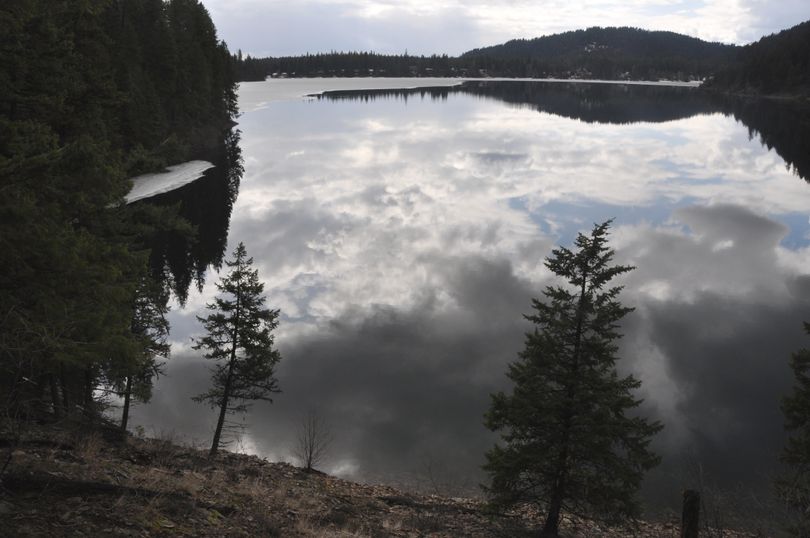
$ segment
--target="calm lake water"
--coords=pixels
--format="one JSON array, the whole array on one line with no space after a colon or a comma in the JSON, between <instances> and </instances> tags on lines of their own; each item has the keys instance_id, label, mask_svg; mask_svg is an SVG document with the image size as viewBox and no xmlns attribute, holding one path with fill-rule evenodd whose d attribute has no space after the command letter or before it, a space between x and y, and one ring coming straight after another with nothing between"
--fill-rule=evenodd
<instances>
[{"instance_id":1,"label":"calm lake water","mask_svg":"<svg viewBox=\"0 0 810 538\"><path fill-rule=\"evenodd\" d=\"M482 480L478 468L493 438L481 423L491 392L508 387L503 372L522 346L530 302L552 280L542 261L556 244L570 245L577 233L612 217L617 261L638 266L624 281L623 302L637 309L625 319L621 367L643 379L644 411L667 425L655 444L665 458L656 480L678 493L684 485L684 467L697 460L717 483L766 480L750 469L772 470L783 439L779 401L790 385L789 353L808 344L801 322L810 318L810 206L808 113L781 104L729 101L684 88L521 82L473 82L449 88L458 81L371 81L351 80L275 80L241 85L239 126L245 170L226 232L228 253L241 240L255 259L270 305L283 311L276 339L284 358L278 374L283 391L272 406L256 406L238 447L276 459L288 458L302 412L316 408L332 426L336 439L328 471L365 479L425 484L428 478L464 488ZM157 406L141 406L136 420L157 431L171 429L188 438L209 439L213 416L188 398L207 386L206 364L190 347L189 337L201 331L195 318L214 294L215 272L209 271L201 293L192 289L185 307L172 312L174 356L154 395ZM446 86L405 92L392 89L420 85ZM327 89L344 90L315 97L300 97Z\"/></svg>"}]
</instances>

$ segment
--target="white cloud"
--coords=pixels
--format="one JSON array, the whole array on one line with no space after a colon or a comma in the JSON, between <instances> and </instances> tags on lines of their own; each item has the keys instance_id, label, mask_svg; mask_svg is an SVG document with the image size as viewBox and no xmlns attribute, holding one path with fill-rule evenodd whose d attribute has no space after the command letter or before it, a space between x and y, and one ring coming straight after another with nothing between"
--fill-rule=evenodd
<instances>
[{"instance_id":1,"label":"white cloud","mask_svg":"<svg viewBox=\"0 0 810 538\"><path fill-rule=\"evenodd\" d=\"M284 390L272 407L258 405L248 420L252 427L243 447L274 459L289 458L301 408L322 406L339 433L331 472L368 478L370 469L404 470L422 455L450 455L463 476L475 476L490 438L480 423L490 393L503 387L505 366L521 347L529 301L552 277L541 263L554 244L570 244L576 231L589 229L591 222L619 214L612 238L619 262L638 266L624 278L623 303L636 307L623 326L622 365L643 379L644 412L666 420L661 449L674 458L697 442L702 458L717 458L711 469L730 469L736 482L740 470L767 464L782 432L778 401L789 385L788 356L806 342L800 326L808 305L810 247L784 240L786 233L805 233L806 217L786 225L810 207L809 185L786 170L778 154L751 138L745 125L721 114L689 116L689 106L674 121L621 124L588 123L576 113L599 108L600 101L576 92L570 118L460 93L438 102L413 95L406 101L349 101L275 100L316 90L329 81L272 81L242 87L251 100L239 122L247 165L230 225L230 242L244 241L266 285L269 305L282 309L283 320L275 335L284 357L278 373ZM185 310L172 310L173 357L155 392L155 404L134 410L135 424L179 427L185 435L209 436L215 415L188 399L210 383L205 361L189 347L188 336L201 330L194 317L216 293L212 271L201 295L192 290Z\"/></svg>"},{"instance_id":2,"label":"white cloud","mask_svg":"<svg viewBox=\"0 0 810 538\"><path fill-rule=\"evenodd\" d=\"M810 19L810 4L804 0L767 1L761 0L627 0L623 1L587 0L572 2L557 0L534 1L522 0L493 1L489 0L310 0L292 3L275 0L205 0L221 35L235 49L240 48L254 55L278 55L335 50L371 49L385 53L401 53L406 50L419 54L442 53L457 54L473 48L499 43L514 38L528 38L593 26L631 26L654 30L670 30L714 41L746 43Z\"/></svg>"}]
</instances>

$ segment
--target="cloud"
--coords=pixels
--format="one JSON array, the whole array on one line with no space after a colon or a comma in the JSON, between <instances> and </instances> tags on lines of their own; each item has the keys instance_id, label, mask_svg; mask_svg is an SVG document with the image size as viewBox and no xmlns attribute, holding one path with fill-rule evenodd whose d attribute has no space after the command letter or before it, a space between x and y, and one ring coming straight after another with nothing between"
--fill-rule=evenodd
<instances>
[{"instance_id":1,"label":"cloud","mask_svg":"<svg viewBox=\"0 0 810 538\"><path fill-rule=\"evenodd\" d=\"M509 260L472 255L452 256L436 253L423 260L434 279L409 306L351 305L325 323L280 342L284 358L278 373L283 391L272 406L259 405L248 419L250 440L258 453L289 460L298 421L306 409L318 409L337 435L331 464L358 478L408 482L412 486L424 479L428 464L441 466L446 479L465 489L483 479L479 468L485 450L495 441L481 423L492 392L508 388L504 371L521 347L528 324L521 317L543 283L519 277ZM621 226L616 233L619 261L630 260L640 267L627 278L623 301L638 308L626 319L622 369L635 372L644 382L645 412L667 424L656 446L665 456L664 469L674 473L688 454L696 454L713 481L728 485L740 479L740 469L773 470L783 439L779 402L792 383L786 358L803 343L801 321L810 306L807 296L773 296L774 289L787 288L800 276L774 256L784 229L781 225L736 205L686 207L673 215L689 226ZM186 435L203 440L211 426L211 415L187 398L207 385L204 362L182 352L156 390L154 404L137 410L135 419L160 431L181 423ZM664 299L644 289L650 279L666 282L674 292ZM747 238L751 243L716 251L716 240ZM748 483L755 484L762 476L751 476Z\"/></svg>"},{"instance_id":2,"label":"cloud","mask_svg":"<svg viewBox=\"0 0 810 538\"><path fill-rule=\"evenodd\" d=\"M766 432L760 442L751 443L751 452L766 452L780 446L782 427L778 403L791 384L787 361L792 351L802 346L801 322L810 305L810 294L796 292L808 276L786 258L805 259L809 250L792 251L780 245L787 228L744 207L724 205L679 208L673 216L676 226L627 226L616 231L620 260L638 265L626 281L628 301L639 306L631 326L633 336L625 351L639 357L635 362L644 370L643 359L633 349L654 350L659 355L658 370L646 371L650 378L666 379L676 391L668 400L675 436L681 435L693 442L711 440L714 446L728 447L737 437L755 438L758 432ZM718 250L717 243L727 243L731 246Z\"/></svg>"},{"instance_id":3,"label":"cloud","mask_svg":"<svg viewBox=\"0 0 810 538\"><path fill-rule=\"evenodd\" d=\"M810 310L810 247L786 245L785 215L807 214L808 184L787 172L777 155L750 138L744 126L717 114L662 123L592 124L459 94L442 103L424 99L359 102L290 101L247 112L240 120L247 167L231 223L231 242L244 240L265 284L269 304L285 312L276 337L284 358L277 373L283 390L273 405L257 405L249 418L247 445L271 459L289 458L299 418L309 407L320 410L337 435L329 469L372 480L423 481L428 466L443 468L448 479L469 490L481 479L482 454L495 440L481 423L492 392L508 388L505 370L522 346L530 300L552 280L542 261L556 244L570 244L576 232L616 215L613 239L619 262L638 266L624 280L623 302L637 308L624 323L620 366L643 379L644 412L667 424L655 445L665 456L665 472L674 472L686 454L697 454L709 474L728 484L744 469L769 468L782 442L779 400L790 387L789 354L807 343L800 326ZM187 348L177 349L151 405L137 407L132 420L158 430L175 428L188 437L209 439L213 414L189 399L207 386L206 364ZM200 327L192 318L215 292L212 274L203 294L190 296L188 310L172 312L173 340L185 343Z\"/></svg>"},{"instance_id":4,"label":"cloud","mask_svg":"<svg viewBox=\"0 0 810 538\"><path fill-rule=\"evenodd\" d=\"M515 38L529 38L594 26L631 26L654 30L669 30L709 40L743 44L810 19L810 6L802 0L790 0L777 3L760 0L713 0L709 2L695 0L623 1L586 0L577 2L512 0L508 1L477 0L469 1L454 0L432 1L309 0L295 3L253 0L205 0L220 34L234 50L238 48L254 55L289 55L336 50L372 50L384 53L457 54L473 48L500 43Z\"/></svg>"},{"instance_id":5,"label":"cloud","mask_svg":"<svg viewBox=\"0 0 810 538\"><path fill-rule=\"evenodd\" d=\"M402 5L391 3L308 1L295 3L244 1L239 3L210 0L206 2L221 36L232 50L240 49L255 56L276 56L335 51L373 51L397 54L408 52L412 54L458 54L464 51L463 43L474 42L479 31L475 20L456 10L433 8L426 5Z\"/></svg>"},{"instance_id":6,"label":"cloud","mask_svg":"<svg viewBox=\"0 0 810 538\"><path fill-rule=\"evenodd\" d=\"M283 391L273 406L258 406L250 418L250 437L263 453L289 458L298 419L308 409L318 409L334 431L336 439L332 463L352 461L361 478L388 475L388 479L417 472L426 461L441 461L464 473L474 472L491 440L481 425L491 391L504 385L504 368L520 347L523 328L519 313L526 309L531 290L528 283L515 277L508 262L474 258L436 258L430 261L439 276L434 290L422 292L423 299L406 310L376 304L366 308L352 307L319 329L282 344L284 359L278 373ZM161 430L183 423L183 431L188 437L205 438L211 417L188 397L206 387L205 362L185 353L170 364L168 376L161 380L153 404L135 411L135 420ZM452 299L452 304L443 306L435 297L443 289Z\"/></svg>"},{"instance_id":7,"label":"cloud","mask_svg":"<svg viewBox=\"0 0 810 538\"><path fill-rule=\"evenodd\" d=\"M763 37L794 26L810 19L810 4L802 0L783 0L779 2L770 2L763 0L740 0L743 7L750 16L750 25L740 30L740 37L742 42L751 42L756 41Z\"/></svg>"}]
</instances>

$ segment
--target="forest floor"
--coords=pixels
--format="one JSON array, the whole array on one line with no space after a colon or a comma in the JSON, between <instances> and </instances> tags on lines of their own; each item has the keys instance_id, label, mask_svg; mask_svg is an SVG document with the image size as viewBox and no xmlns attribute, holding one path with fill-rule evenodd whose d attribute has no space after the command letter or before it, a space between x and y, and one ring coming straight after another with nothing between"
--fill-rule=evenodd
<instances>
[{"instance_id":1,"label":"forest floor","mask_svg":"<svg viewBox=\"0 0 810 538\"><path fill-rule=\"evenodd\" d=\"M528 509L498 516L488 515L481 500L410 494L390 487L354 483L317 472L309 472L284 463L271 463L257 457L225 452L210 460L206 451L180 446L168 440L142 439L130 436L117 440L112 429L78 430L73 426L28 427L22 436L0 428L0 468L8 462L0 482L0 536L17 537L195 536L206 537L500 537L517 538L536 534L541 522L540 515ZM565 518L561 535L568 538L598 537L680 537L679 523L639 523L636 529L607 528L590 521ZM745 538L758 535L723 531L724 538Z\"/></svg>"}]
</instances>

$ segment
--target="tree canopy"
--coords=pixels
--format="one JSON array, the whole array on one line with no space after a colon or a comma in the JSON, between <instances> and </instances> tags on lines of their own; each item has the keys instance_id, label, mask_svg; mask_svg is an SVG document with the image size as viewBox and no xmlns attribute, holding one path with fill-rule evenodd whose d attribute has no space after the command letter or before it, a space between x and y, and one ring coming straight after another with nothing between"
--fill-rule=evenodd
<instances>
[{"instance_id":1,"label":"tree canopy","mask_svg":"<svg viewBox=\"0 0 810 538\"><path fill-rule=\"evenodd\" d=\"M782 407L786 422L786 428L791 434L780 458L787 467L787 472L777 481L777 489L780 496L794 512L796 519L793 530L796 536L805 537L810 535L810 349L801 349L791 356L790 365L794 373L795 383L793 393L784 399ZM805 331L810 335L810 323L804 323Z\"/></svg>"},{"instance_id":2,"label":"tree canopy","mask_svg":"<svg viewBox=\"0 0 810 538\"><path fill-rule=\"evenodd\" d=\"M164 223L143 204L120 206L131 176L185 160L217 142L235 114L235 85L229 51L218 38L206 9L196 0L88 0L80 2L41 0L7 0L0 9L0 248L0 388L5 408L17 413L51 409L72 412L78 406L89 412L95 399L95 388L104 381L118 387L131 372L133 357L148 358L145 340L133 328L140 288L148 272L148 237ZM160 273L156 275L159 286L165 284Z\"/></svg>"},{"instance_id":3,"label":"tree canopy","mask_svg":"<svg viewBox=\"0 0 810 538\"><path fill-rule=\"evenodd\" d=\"M759 94L775 94L810 97L810 21L806 21L789 29L763 38L756 42L741 48L730 63L718 71L712 80L707 81L707 87L717 90Z\"/></svg>"},{"instance_id":4,"label":"tree canopy","mask_svg":"<svg viewBox=\"0 0 810 538\"><path fill-rule=\"evenodd\" d=\"M699 79L712 74L732 59L737 47L710 42L671 32L656 32L633 28L607 28L594 27L531 39L515 39L499 45L471 50L457 57L444 55L416 56L407 54L387 55L370 52L335 52L271 58L235 57L240 80L263 80L268 76L293 76L300 77L323 76L351 77L360 76L470 76L630 79Z\"/></svg>"},{"instance_id":5,"label":"tree canopy","mask_svg":"<svg viewBox=\"0 0 810 538\"><path fill-rule=\"evenodd\" d=\"M248 257L244 244L240 242L234 251L232 259L225 262L230 271L216 284L220 294L206 307L211 313L205 317L197 317L207 333L197 340L194 348L206 350L205 357L214 362L212 369L212 387L207 391L195 397L195 401L207 403L213 408L220 408L210 453L214 456L223 443L222 436L226 414L245 413L253 400L272 401L272 395L280 391L274 374L275 366L281 358L280 352L273 347L274 339L272 332L278 325L279 310L272 310L264 307L263 285L258 278L258 270L252 268L253 259Z\"/></svg>"},{"instance_id":6,"label":"tree canopy","mask_svg":"<svg viewBox=\"0 0 810 538\"><path fill-rule=\"evenodd\" d=\"M659 458L649 450L649 442L662 425L634 414L641 401L632 394L641 384L632 375L620 376L616 369L619 321L633 309L621 305L617 299L622 287L606 287L613 278L630 271L632 267L611 264L614 252L607 245L609 221L594 227L589 237L579 233L574 251L561 247L553 251L544 264L566 283L547 286L543 293L545 300L533 299L534 313L525 317L536 326L526 337L525 348L506 373L514 386L511 394L493 394L491 407L486 416L487 427L501 434L502 441L486 454L485 468L492 481L486 490L494 507L506 507L521 503L538 503L547 514L543 535L557 536L562 512L599 518L611 522L638 517L640 509L635 495L645 471L657 464Z\"/></svg>"}]
</instances>

